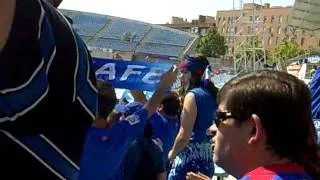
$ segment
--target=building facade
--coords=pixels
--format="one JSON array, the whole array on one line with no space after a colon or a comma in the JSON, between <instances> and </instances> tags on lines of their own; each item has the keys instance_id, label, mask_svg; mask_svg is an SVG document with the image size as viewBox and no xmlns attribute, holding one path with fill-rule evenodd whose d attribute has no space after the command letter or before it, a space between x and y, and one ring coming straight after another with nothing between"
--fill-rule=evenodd
<instances>
[{"instance_id":1,"label":"building facade","mask_svg":"<svg viewBox=\"0 0 320 180\"><path fill-rule=\"evenodd\" d=\"M161 24L164 26L181 30L191 33L199 35L205 35L209 29L211 27L215 26L215 17L209 16L205 16L201 15L200 14L199 19L191 20L193 21L189 22L187 20L180 17L172 17L171 19L171 23L165 24Z\"/></svg>"},{"instance_id":2,"label":"building facade","mask_svg":"<svg viewBox=\"0 0 320 180\"><path fill-rule=\"evenodd\" d=\"M234 37L235 41L238 45L243 42L249 37L255 35L257 36L260 43L267 49L273 49L279 45L285 38L295 40L298 44L304 48L315 49L319 49L320 45L320 31L318 30L314 31L310 31L292 27L288 26L289 17L292 8L291 6L283 7L270 7L270 4L267 3L263 5L256 4L248 3L243 5L243 10L228 10L218 11L216 16L217 22L218 32L227 37Z\"/></svg>"},{"instance_id":3,"label":"building facade","mask_svg":"<svg viewBox=\"0 0 320 180\"><path fill-rule=\"evenodd\" d=\"M272 50L278 46L285 38L295 40L298 44L304 48L320 50L320 30L311 31L288 26L288 23L292 6L283 7L279 6L270 6L269 2L262 5L250 3L244 3L242 9L224 10L217 11L216 18L213 17L207 18L207 16L199 16L199 20L193 20L192 22L188 22L182 18L172 17L172 23L163 25L170 27L186 31L192 33L204 35L210 27L216 26L220 34L226 37L226 40L228 44L232 43L234 48L239 47L243 43L247 42L248 38L255 36L257 37L260 44L265 48L269 50Z\"/></svg>"}]
</instances>

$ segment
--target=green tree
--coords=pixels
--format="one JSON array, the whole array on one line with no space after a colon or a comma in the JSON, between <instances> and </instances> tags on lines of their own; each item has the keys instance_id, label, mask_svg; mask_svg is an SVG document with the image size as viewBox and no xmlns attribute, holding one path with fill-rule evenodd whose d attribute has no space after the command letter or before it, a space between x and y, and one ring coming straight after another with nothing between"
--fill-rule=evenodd
<instances>
[{"instance_id":1,"label":"green tree","mask_svg":"<svg viewBox=\"0 0 320 180\"><path fill-rule=\"evenodd\" d=\"M310 52L310 50L301 48L294 40L288 40L286 39L282 41L279 46L275 48L275 49L269 58L269 61L273 62L277 62L280 60L282 65L287 65L287 63L286 61L293 58L301 55L306 54Z\"/></svg>"},{"instance_id":2,"label":"green tree","mask_svg":"<svg viewBox=\"0 0 320 180\"><path fill-rule=\"evenodd\" d=\"M219 57L225 54L227 50L227 46L225 44L225 38L218 33L216 27L212 27L214 28L210 28L206 35L200 38L199 42L196 47L196 52L201 54L205 56L218 58Z\"/></svg>"}]
</instances>

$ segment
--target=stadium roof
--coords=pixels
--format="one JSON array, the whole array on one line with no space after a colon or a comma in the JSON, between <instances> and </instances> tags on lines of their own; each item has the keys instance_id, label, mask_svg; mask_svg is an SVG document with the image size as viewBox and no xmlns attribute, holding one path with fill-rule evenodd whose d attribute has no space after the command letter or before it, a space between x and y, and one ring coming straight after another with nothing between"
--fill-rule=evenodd
<instances>
[{"instance_id":1,"label":"stadium roof","mask_svg":"<svg viewBox=\"0 0 320 180\"><path fill-rule=\"evenodd\" d=\"M290 20L289 21L289 25L294 27L298 27L303 29L314 30L320 29L320 17L319 19L320 13L320 0L296 0L291 12Z\"/></svg>"},{"instance_id":2,"label":"stadium roof","mask_svg":"<svg viewBox=\"0 0 320 180\"><path fill-rule=\"evenodd\" d=\"M149 24L144 22L137 21L116 17L105 15L69 10L59 9L66 16L72 19L74 28L90 48L99 49L103 51L112 49L114 51L133 52L160 55L171 57L179 57L187 51L196 40L197 36L190 33L158 25Z\"/></svg>"}]
</instances>

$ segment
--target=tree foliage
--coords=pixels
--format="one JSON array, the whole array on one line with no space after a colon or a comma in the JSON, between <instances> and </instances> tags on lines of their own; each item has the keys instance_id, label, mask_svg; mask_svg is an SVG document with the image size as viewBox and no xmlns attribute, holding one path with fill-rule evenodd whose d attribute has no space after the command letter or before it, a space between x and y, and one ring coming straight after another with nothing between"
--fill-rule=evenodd
<instances>
[{"instance_id":1,"label":"tree foliage","mask_svg":"<svg viewBox=\"0 0 320 180\"><path fill-rule=\"evenodd\" d=\"M297 43L297 42L293 40L288 40L286 39L282 41L279 46L275 48L275 49L269 57L269 60L272 62L276 62L280 60L282 63L286 64L286 60L288 60L301 55L306 54L310 52L310 50L301 48Z\"/></svg>"},{"instance_id":2,"label":"tree foliage","mask_svg":"<svg viewBox=\"0 0 320 180\"><path fill-rule=\"evenodd\" d=\"M218 33L216 27L211 27L213 28L210 28L206 35L200 38L198 45L197 43L196 52L198 53L208 57L213 57L217 58L225 54L227 50L227 46L225 44L225 38Z\"/></svg>"}]
</instances>

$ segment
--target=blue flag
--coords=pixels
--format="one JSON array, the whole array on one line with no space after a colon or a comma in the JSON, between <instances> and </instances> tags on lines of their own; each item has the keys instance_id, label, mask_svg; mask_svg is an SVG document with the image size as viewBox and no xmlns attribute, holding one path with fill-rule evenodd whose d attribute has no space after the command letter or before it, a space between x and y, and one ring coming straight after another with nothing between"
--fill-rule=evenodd
<instances>
[{"instance_id":1,"label":"blue flag","mask_svg":"<svg viewBox=\"0 0 320 180\"><path fill-rule=\"evenodd\" d=\"M93 58L93 62L96 74L97 79L111 82L115 88L121 88L137 90L141 90L154 91L160 82L160 78L165 72L169 70L172 64L157 63L144 62L132 61L127 61L107 59L97 58Z\"/></svg>"}]
</instances>

